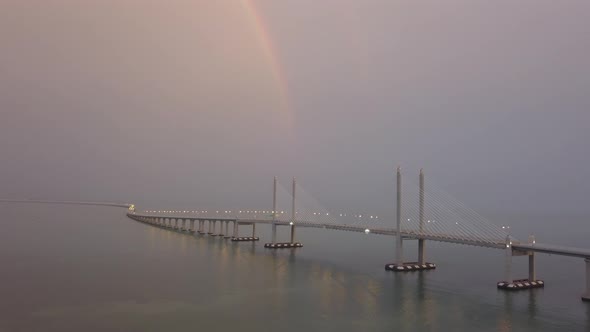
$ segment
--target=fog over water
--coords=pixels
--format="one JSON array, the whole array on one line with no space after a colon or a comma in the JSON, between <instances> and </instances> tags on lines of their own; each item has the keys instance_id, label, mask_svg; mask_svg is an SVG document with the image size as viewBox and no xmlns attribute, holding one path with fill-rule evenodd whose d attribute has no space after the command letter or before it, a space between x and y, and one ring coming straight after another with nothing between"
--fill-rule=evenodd
<instances>
[{"instance_id":1,"label":"fog over water","mask_svg":"<svg viewBox=\"0 0 590 332\"><path fill-rule=\"evenodd\" d=\"M173 331L202 330L475 331L590 331L590 307L579 299L586 288L583 259L541 254L535 256L537 277L546 281L546 288L508 293L495 288L504 275L506 250L426 241L426 260L437 264L436 270L394 274L382 268L394 260L394 237L377 235L372 227L367 234L297 227L297 238L305 247L291 250L266 250L262 244L271 238L270 226L262 224L255 231L261 242L242 242L150 226L125 217L126 208L5 202L22 199L135 203L139 210L271 210L273 175L281 180L279 210L290 211L289 184L294 175L299 180L298 203L306 199L332 219L340 210L372 217L358 222L361 230L378 224L393 228L395 167L403 167L405 206L417 206L416 183L420 167L426 171L426 188L458 199L451 207L434 200L428 191L426 205L458 215L469 207L484 215L473 217L482 224L509 225L509 233L524 242L532 232L539 242L587 248L590 231L590 153L590 2L586 0L445 0L192 0L147 1L143 0L0 0L0 309L0 331ZM473 225L431 214L433 229L479 231ZM527 257L513 257L513 278L527 277ZM418 250L416 240L404 243L405 260L414 260ZM288 239L287 227L279 228L279 241ZM251 232L250 226L241 225L240 234Z\"/></svg>"},{"instance_id":2,"label":"fog over water","mask_svg":"<svg viewBox=\"0 0 590 332\"><path fill-rule=\"evenodd\" d=\"M268 206L272 176L277 175L287 186L290 176L297 176L310 193L332 208L386 209L393 201L394 167L401 165L406 175L414 177L423 166L430 181L482 213L497 211L588 214L590 156L587 151L590 117L590 3L586 1L311 1L81 1L68 0L34 1L2 0L0 14L0 150L3 156L0 172L0 197L132 201L148 207Z\"/></svg>"}]
</instances>

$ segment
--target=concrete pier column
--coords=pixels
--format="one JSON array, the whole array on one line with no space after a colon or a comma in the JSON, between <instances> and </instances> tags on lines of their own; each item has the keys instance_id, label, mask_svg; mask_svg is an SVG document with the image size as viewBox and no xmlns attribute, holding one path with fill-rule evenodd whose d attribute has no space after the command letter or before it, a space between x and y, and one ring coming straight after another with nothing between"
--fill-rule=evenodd
<instances>
[{"instance_id":1,"label":"concrete pier column","mask_svg":"<svg viewBox=\"0 0 590 332\"><path fill-rule=\"evenodd\" d=\"M505 255L506 253L505 262L505 282L509 284L513 283L511 267L512 261L512 253L511 240L509 234L506 239L506 244Z\"/></svg>"},{"instance_id":2,"label":"concrete pier column","mask_svg":"<svg viewBox=\"0 0 590 332\"><path fill-rule=\"evenodd\" d=\"M195 232L195 220L193 219L194 220L190 220L190 232Z\"/></svg>"},{"instance_id":3,"label":"concrete pier column","mask_svg":"<svg viewBox=\"0 0 590 332\"><path fill-rule=\"evenodd\" d=\"M225 236L228 237L229 235L229 221L226 221L225 226Z\"/></svg>"},{"instance_id":4,"label":"concrete pier column","mask_svg":"<svg viewBox=\"0 0 590 332\"><path fill-rule=\"evenodd\" d=\"M419 239L418 242L418 264L421 265L425 263L425 242L427 242L423 239Z\"/></svg>"},{"instance_id":5,"label":"concrete pier column","mask_svg":"<svg viewBox=\"0 0 590 332\"><path fill-rule=\"evenodd\" d=\"M529 268L529 281L535 281L536 279L535 260L535 253L533 252L529 252L528 254ZM535 239L534 235L530 235L532 236L529 236L529 243L533 245L535 244Z\"/></svg>"},{"instance_id":6,"label":"concrete pier column","mask_svg":"<svg viewBox=\"0 0 590 332\"><path fill-rule=\"evenodd\" d=\"M252 223L252 235L250 236L255 237L256 224L254 223Z\"/></svg>"},{"instance_id":7,"label":"concrete pier column","mask_svg":"<svg viewBox=\"0 0 590 332\"><path fill-rule=\"evenodd\" d=\"M401 232L401 198L402 200L401 193L401 169L399 166L397 169L397 179L396 196L397 196L396 213L396 263L401 266L403 263L403 246Z\"/></svg>"},{"instance_id":8,"label":"concrete pier column","mask_svg":"<svg viewBox=\"0 0 590 332\"><path fill-rule=\"evenodd\" d=\"M208 233L212 233L212 228L211 230L212 222L210 219L208 222Z\"/></svg>"},{"instance_id":9,"label":"concrete pier column","mask_svg":"<svg viewBox=\"0 0 590 332\"><path fill-rule=\"evenodd\" d=\"M234 224L233 237L237 238L238 236L239 238L239 226L237 221L234 221Z\"/></svg>"},{"instance_id":10,"label":"concrete pier column","mask_svg":"<svg viewBox=\"0 0 590 332\"><path fill-rule=\"evenodd\" d=\"M182 229L180 230L185 231L186 229L186 219L182 219Z\"/></svg>"},{"instance_id":11,"label":"concrete pier column","mask_svg":"<svg viewBox=\"0 0 590 332\"><path fill-rule=\"evenodd\" d=\"M586 301L590 301L590 258L585 258L586 274L586 289L585 294L582 295L582 300Z\"/></svg>"},{"instance_id":12,"label":"concrete pier column","mask_svg":"<svg viewBox=\"0 0 590 332\"><path fill-rule=\"evenodd\" d=\"M535 281L536 280L535 261L535 254L536 253L532 252L528 255L529 265L529 273L528 271L529 277L527 278L531 281Z\"/></svg>"},{"instance_id":13,"label":"concrete pier column","mask_svg":"<svg viewBox=\"0 0 590 332\"><path fill-rule=\"evenodd\" d=\"M174 224L174 229L178 229L178 220L176 217Z\"/></svg>"},{"instance_id":14,"label":"concrete pier column","mask_svg":"<svg viewBox=\"0 0 590 332\"><path fill-rule=\"evenodd\" d=\"M224 234L223 228L224 229L223 225L224 221L220 221L219 233L218 234L219 236L223 236Z\"/></svg>"}]
</instances>

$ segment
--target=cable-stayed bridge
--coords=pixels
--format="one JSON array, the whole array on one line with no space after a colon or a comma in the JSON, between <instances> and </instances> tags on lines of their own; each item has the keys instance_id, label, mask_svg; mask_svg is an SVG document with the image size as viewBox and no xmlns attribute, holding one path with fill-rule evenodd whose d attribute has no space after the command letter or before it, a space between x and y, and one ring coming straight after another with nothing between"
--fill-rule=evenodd
<instances>
[{"instance_id":1,"label":"cable-stayed bridge","mask_svg":"<svg viewBox=\"0 0 590 332\"><path fill-rule=\"evenodd\" d=\"M260 240L256 235L256 225L272 227L272 238L264 246L269 249L297 248L304 246L295 240L296 228L310 228L345 231L396 237L395 261L385 265L385 269L398 272L428 270L436 268L435 264L426 261L426 241L433 241L505 250L505 280L498 283L498 289L516 290L543 287L545 282L536 278L535 263L535 253L543 253L584 258L586 271L586 290L581 299L590 301L590 249L573 248L537 243L532 235L527 241L519 241L508 234L508 227L494 224L449 195L435 188L425 188L424 174L421 170L417 182L402 181L401 169L397 169L395 216L391 217L368 213L340 212L330 211L308 194L294 179L289 190L279 185L276 177L273 182L272 208L267 210L251 209L224 210L214 209L177 210L153 210L137 211L135 205L128 203L0 199L1 202L65 204L111 206L128 208L127 216L132 219L155 226L189 234L219 236L236 242ZM528 279L512 279L512 256L528 256ZM403 242L407 240L418 240L418 252L416 261L405 261ZM286 242L277 241L277 227L289 227L290 239ZM248 236L240 236L240 227L250 227Z\"/></svg>"},{"instance_id":2,"label":"cable-stayed bridge","mask_svg":"<svg viewBox=\"0 0 590 332\"><path fill-rule=\"evenodd\" d=\"M128 216L132 219L149 224L182 232L224 237L233 241L257 241L256 232L256 225L268 225L272 227L272 240L265 244L265 248L273 249L294 248L302 247L301 243L295 241L296 228L315 228L391 236L396 238L395 263L385 264L385 269L397 272L427 270L434 269L436 265L426 261L426 241L434 241L504 250L506 254L505 265L505 280L498 283L499 289L516 290L544 287L544 282L536 278L535 263L535 253L543 253L584 258L586 267L586 291L582 297L583 300L590 300L590 249L570 248L537 243L532 235L525 243L510 236L507 227L494 224L449 195L435 189L425 187L424 174L421 169L417 183L402 181L401 169L397 168L397 176L395 217L385 217L374 214L331 212L318 202L293 180L290 190L279 186L276 177L273 182L273 195L272 208L268 210L245 209L235 210L202 209L198 210L150 210L139 212L131 207ZM528 256L529 269L528 279L512 279L512 256ZM404 261L404 240L418 240L417 260L413 261ZM290 239L286 242L277 242L277 227L290 227ZM251 227L251 234L247 236L240 236L240 226Z\"/></svg>"}]
</instances>

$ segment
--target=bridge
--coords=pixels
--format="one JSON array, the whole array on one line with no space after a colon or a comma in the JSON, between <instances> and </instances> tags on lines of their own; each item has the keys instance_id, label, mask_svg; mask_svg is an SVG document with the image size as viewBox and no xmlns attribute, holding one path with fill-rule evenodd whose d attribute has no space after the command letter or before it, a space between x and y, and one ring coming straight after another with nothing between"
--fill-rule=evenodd
<instances>
[{"instance_id":1,"label":"bridge","mask_svg":"<svg viewBox=\"0 0 590 332\"><path fill-rule=\"evenodd\" d=\"M396 272L431 270L437 265L426 261L426 241L433 241L501 250L505 250L505 279L497 284L498 289L511 290L521 290L542 287L546 284L536 276L535 253L575 257L584 259L586 271L586 289L581 300L590 301L590 249L565 247L539 243L531 235L527 241L521 241L509 235L507 227L495 225L455 200L434 190L425 190L424 172L420 170L417 185L402 186L402 174L398 167L397 175L395 220L374 215L331 213L308 197L294 179L290 191L280 201L276 176L273 182L273 201L271 210L200 210L194 211L150 210L138 212L134 204L127 203L33 200L18 200L0 199L0 202L68 204L124 207L128 209L127 217L146 224L191 235L195 234L221 237L236 242L260 240L256 235L256 225L272 227L272 239L263 246L271 250L290 248L295 250L304 245L295 241L296 228L312 228L353 232L394 237L396 245L395 262L385 264L385 270ZM514 256L528 256L528 279L514 279L512 275L512 261ZM407 240L418 240L417 261L405 261L403 242ZM288 242L277 242L277 227L289 227L290 237ZM249 236L240 236L240 226L250 228ZM279 202L291 201L289 207L279 206ZM284 212L290 208L290 214Z\"/></svg>"},{"instance_id":2,"label":"bridge","mask_svg":"<svg viewBox=\"0 0 590 332\"><path fill-rule=\"evenodd\" d=\"M49 200L27 199L0 199L0 204L1 202L12 203L30 203L53 204L76 205L83 205L102 206L121 207L131 209L135 209L134 204L128 203L103 202L83 201L69 201Z\"/></svg>"},{"instance_id":3,"label":"bridge","mask_svg":"<svg viewBox=\"0 0 590 332\"><path fill-rule=\"evenodd\" d=\"M295 240L296 228L311 228L344 231L389 236L394 237L396 245L395 262L386 264L384 269L396 272L417 271L435 269L437 264L426 262L426 241L434 241L502 250L506 251L505 266L505 279L497 284L498 289L511 290L521 290L541 287L545 286L544 280L537 279L535 267L535 254L540 253L575 257L584 259L586 270L586 289L581 299L590 302L590 249L574 248L537 243L533 235L525 243L509 235L507 227L495 225L460 203L440 193L425 190L424 172L420 170L417 187L403 187L401 169L397 168L396 203L396 215L395 220L373 216L350 215L330 213L321 207L306 208L297 195L299 187L294 179L287 201L291 202L289 215L277 205L277 178L273 182L273 201L271 210L239 210L229 211L209 210L187 211L153 210L138 212L132 207L127 214L129 218L151 225L189 234L197 233L201 235L220 236L235 242L248 241L258 241L256 225L267 225L272 227L272 239L263 246L270 249L298 248L304 246ZM528 279L513 279L512 274L512 259L516 256L528 256ZM404 261L403 244L405 240L418 240L417 261ZM277 242L277 227L290 227L290 240L286 242ZM250 236L240 236L240 226L250 226ZM414 195L406 195L414 189Z\"/></svg>"}]
</instances>

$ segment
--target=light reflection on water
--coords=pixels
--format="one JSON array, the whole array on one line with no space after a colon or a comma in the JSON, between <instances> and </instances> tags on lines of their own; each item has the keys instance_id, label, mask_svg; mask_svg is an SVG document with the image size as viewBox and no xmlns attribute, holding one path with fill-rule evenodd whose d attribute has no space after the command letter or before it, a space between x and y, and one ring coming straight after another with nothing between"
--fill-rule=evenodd
<instances>
[{"instance_id":1,"label":"light reflection on water","mask_svg":"<svg viewBox=\"0 0 590 332\"><path fill-rule=\"evenodd\" d=\"M549 283L546 289L513 294L496 291L494 282L503 261L496 259L495 253L428 244L429 258L442 263L437 270L406 274L386 273L382 266L393 257L392 244L386 237L369 237L351 233L298 231L305 248L272 251L261 247L270 236L270 229L256 227L261 240L257 243L233 243L223 238L183 234L146 225L125 218L121 210L108 208L0 204L1 213L8 221L0 235L0 260L4 272L0 281L0 312L5 313L0 322L0 330L16 331L121 330L187 331L196 329L256 331L273 329L285 331L320 330L356 331L363 330L430 331L442 330L465 331L587 331L589 327L590 307L578 300L582 269L566 276L570 284L555 284L563 275L550 270L555 257L538 259L539 272ZM575 266L580 262L567 260L559 263L565 266ZM411 255L414 249L410 242L407 253ZM287 237L282 229L279 236Z\"/></svg>"}]
</instances>

